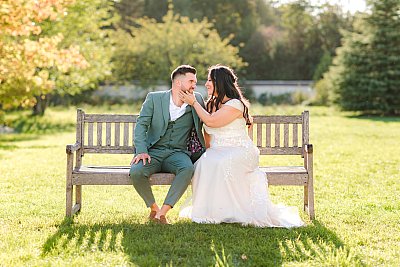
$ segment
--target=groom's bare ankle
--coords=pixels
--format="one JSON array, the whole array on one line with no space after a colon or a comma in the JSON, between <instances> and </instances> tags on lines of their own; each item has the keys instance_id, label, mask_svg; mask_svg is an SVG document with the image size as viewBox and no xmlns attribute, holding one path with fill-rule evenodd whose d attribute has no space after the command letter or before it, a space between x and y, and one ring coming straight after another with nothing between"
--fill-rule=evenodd
<instances>
[{"instance_id":1,"label":"groom's bare ankle","mask_svg":"<svg viewBox=\"0 0 400 267\"><path fill-rule=\"evenodd\" d=\"M153 203L150 207L151 211L154 211L159 212L160 208L159 207L156 203Z\"/></svg>"},{"instance_id":2,"label":"groom's bare ankle","mask_svg":"<svg viewBox=\"0 0 400 267\"><path fill-rule=\"evenodd\" d=\"M172 207L169 205L164 204L158 211L156 217L159 218L161 217L159 216L166 216L166 215L168 212Z\"/></svg>"}]
</instances>

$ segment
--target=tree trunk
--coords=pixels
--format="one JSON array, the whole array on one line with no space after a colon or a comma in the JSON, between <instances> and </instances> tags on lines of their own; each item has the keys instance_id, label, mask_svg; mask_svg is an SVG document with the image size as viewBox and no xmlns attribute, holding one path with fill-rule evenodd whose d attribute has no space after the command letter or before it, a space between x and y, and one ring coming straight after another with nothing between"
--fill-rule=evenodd
<instances>
[{"instance_id":1,"label":"tree trunk","mask_svg":"<svg viewBox=\"0 0 400 267\"><path fill-rule=\"evenodd\" d=\"M37 116L43 116L48 103L48 95L41 95L35 97L36 99L36 104L33 106L32 115Z\"/></svg>"}]
</instances>

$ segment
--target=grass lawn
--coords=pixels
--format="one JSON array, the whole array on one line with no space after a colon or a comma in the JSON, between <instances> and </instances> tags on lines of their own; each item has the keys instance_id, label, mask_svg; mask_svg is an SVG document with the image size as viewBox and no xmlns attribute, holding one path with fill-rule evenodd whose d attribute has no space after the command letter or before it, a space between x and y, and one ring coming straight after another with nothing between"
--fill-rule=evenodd
<instances>
[{"instance_id":1,"label":"grass lawn","mask_svg":"<svg viewBox=\"0 0 400 267\"><path fill-rule=\"evenodd\" d=\"M66 162L65 145L74 143L75 108L50 108L44 118L30 118L23 112L6 114L6 119L21 133L0 135L0 266L219 266L400 266L400 118L376 117L361 117L327 108L313 107L287 107L281 106L270 108L254 106L251 114L297 114L304 109L310 110L310 139L314 147L314 160L316 220L311 222L303 211L301 217L307 222L307 226L295 229L283 229L244 227L237 225L198 225L178 218L179 207L185 196L171 212L169 216L174 225L165 226L147 222L148 211L132 186L83 186L83 211L72 219L65 219L65 176ZM302 208L302 187L276 187L269 187L274 202L281 202ZM129 164L131 155L117 155L103 156L85 155L84 163ZM85 112L138 113L139 106L87 107ZM263 158L263 163L278 164L295 161L301 162L301 158L291 159L277 157ZM157 186L153 189L160 203L169 187Z\"/></svg>"}]
</instances>

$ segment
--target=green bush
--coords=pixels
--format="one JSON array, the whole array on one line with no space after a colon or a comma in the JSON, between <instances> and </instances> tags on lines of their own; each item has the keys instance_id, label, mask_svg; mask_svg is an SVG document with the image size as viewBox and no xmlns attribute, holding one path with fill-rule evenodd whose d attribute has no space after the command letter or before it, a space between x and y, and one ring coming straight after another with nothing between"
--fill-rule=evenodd
<instances>
[{"instance_id":1,"label":"green bush","mask_svg":"<svg viewBox=\"0 0 400 267\"><path fill-rule=\"evenodd\" d=\"M259 96L257 100L260 104L264 106L269 105L280 105L284 104L295 105L304 103L308 98L308 96L302 92L296 91L297 92L290 93L286 93L282 94L274 95L270 93L264 93Z\"/></svg>"},{"instance_id":2,"label":"green bush","mask_svg":"<svg viewBox=\"0 0 400 267\"><path fill-rule=\"evenodd\" d=\"M315 105L324 106L328 106L331 104L330 93L331 95L330 89L327 83L328 83L328 81L324 79L322 79L315 83L314 87L315 93L315 95L313 99L312 100L312 104Z\"/></svg>"}]
</instances>

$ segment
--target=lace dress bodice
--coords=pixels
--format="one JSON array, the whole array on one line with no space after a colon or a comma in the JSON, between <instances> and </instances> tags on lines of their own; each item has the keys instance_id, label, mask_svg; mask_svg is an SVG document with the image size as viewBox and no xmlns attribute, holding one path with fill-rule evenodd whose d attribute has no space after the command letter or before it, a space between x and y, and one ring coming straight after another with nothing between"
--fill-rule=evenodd
<instances>
[{"instance_id":1,"label":"lace dress bodice","mask_svg":"<svg viewBox=\"0 0 400 267\"><path fill-rule=\"evenodd\" d=\"M230 123L222 127L216 128L209 127L204 124L205 131L211 136L210 147L223 146L231 146L248 147L254 144L248 136L245 118L241 117L236 119ZM236 99L232 99L225 103L225 104L233 107L241 111L244 109L243 105L240 101Z\"/></svg>"}]
</instances>

